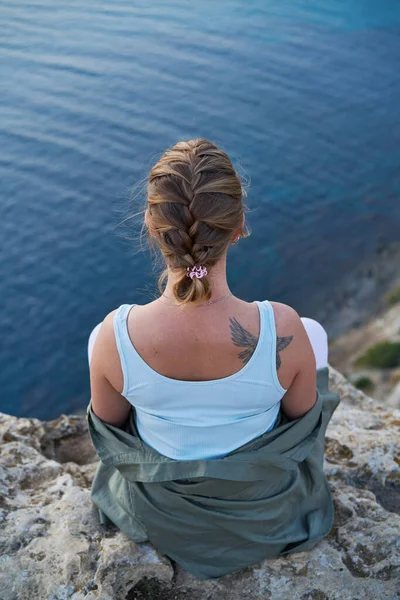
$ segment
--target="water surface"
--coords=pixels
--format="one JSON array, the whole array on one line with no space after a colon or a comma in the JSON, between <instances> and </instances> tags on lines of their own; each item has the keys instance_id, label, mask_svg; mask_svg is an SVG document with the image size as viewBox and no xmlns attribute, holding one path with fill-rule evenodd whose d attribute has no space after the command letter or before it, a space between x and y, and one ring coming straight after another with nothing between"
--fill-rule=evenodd
<instances>
[{"instance_id":1,"label":"water surface","mask_svg":"<svg viewBox=\"0 0 400 600\"><path fill-rule=\"evenodd\" d=\"M395 0L253 2L235 1L97 2L12 1L3 1L0 19L1 58L0 175L1 184L0 267L1 410L14 414L50 418L86 407L89 397L86 341L90 331L106 314L124 302L147 302L156 282L147 255L135 253L127 227L115 227L125 215L131 188L141 182L161 151L181 138L206 137L223 146L249 180L249 221L254 234L232 251L229 273L232 290L247 300L268 298L290 303L301 313L311 315L336 292L343 278L380 247L398 238L400 211L400 4Z\"/></svg>"}]
</instances>

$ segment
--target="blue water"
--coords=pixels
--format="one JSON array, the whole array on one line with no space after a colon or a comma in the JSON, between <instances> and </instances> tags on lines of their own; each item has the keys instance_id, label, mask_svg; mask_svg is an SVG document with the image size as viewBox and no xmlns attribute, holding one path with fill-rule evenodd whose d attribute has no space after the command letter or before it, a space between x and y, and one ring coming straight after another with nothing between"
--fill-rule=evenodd
<instances>
[{"instance_id":1,"label":"blue water","mask_svg":"<svg viewBox=\"0 0 400 600\"><path fill-rule=\"evenodd\" d=\"M399 238L400 208L400 4L398 0L232 1L101 2L72 0L68 2L3 0L0 18L1 61L0 218L0 378L1 410L14 414L50 418L87 407L89 395L86 343L90 331L109 311L126 302L146 302L154 290L156 276L146 254L138 253L129 222L117 227L128 212L141 206L140 183L161 151L181 138L206 137L218 143L228 152L250 182L248 200L253 235L233 249L228 273L233 291L248 300L268 298L290 303L309 316L325 298L333 297L342 279L383 245ZM127 204L134 186L134 205Z\"/></svg>"}]
</instances>

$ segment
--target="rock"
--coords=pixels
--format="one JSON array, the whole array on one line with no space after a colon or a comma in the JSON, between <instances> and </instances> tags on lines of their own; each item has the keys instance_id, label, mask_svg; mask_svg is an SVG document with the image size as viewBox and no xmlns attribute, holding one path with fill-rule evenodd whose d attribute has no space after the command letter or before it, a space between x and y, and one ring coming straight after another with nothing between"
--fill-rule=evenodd
<instances>
[{"instance_id":1,"label":"rock","mask_svg":"<svg viewBox=\"0 0 400 600\"><path fill-rule=\"evenodd\" d=\"M391 410L357 390L335 370L330 369L331 387L341 393L342 403L334 415L327 433L325 469L332 488L335 505L335 523L329 535L311 552L270 560L216 580L199 581L167 558L159 555L150 543L136 544L114 527L99 526L97 510L90 501L90 488L97 462L88 435L84 416L64 416L50 422L0 415L0 600L199 600L216 598L224 600L394 600L400 597L400 410Z\"/></svg>"},{"instance_id":2,"label":"rock","mask_svg":"<svg viewBox=\"0 0 400 600\"><path fill-rule=\"evenodd\" d=\"M325 469L331 481L340 481L358 488L368 488L375 494L378 500L387 510L400 513L400 410L391 410L373 400L360 391L355 389L343 376L331 368L330 373L330 384L340 395L342 400L331 421L326 438Z\"/></svg>"}]
</instances>

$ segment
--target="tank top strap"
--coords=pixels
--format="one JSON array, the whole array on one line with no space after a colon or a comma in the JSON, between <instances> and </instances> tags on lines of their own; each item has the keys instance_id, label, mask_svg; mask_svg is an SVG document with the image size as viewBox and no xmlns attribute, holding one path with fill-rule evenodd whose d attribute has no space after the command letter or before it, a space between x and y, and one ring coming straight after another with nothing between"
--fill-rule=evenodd
<instances>
[{"instance_id":1,"label":"tank top strap","mask_svg":"<svg viewBox=\"0 0 400 600\"><path fill-rule=\"evenodd\" d=\"M123 397L127 395L129 387L129 372L127 360L127 356L129 349L132 345L127 328L127 319L130 309L136 304L122 304L117 310L114 316L113 322L114 326L114 331L118 353L119 353L124 382L122 393Z\"/></svg>"},{"instance_id":2,"label":"tank top strap","mask_svg":"<svg viewBox=\"0 0 400 600\"><path fill-rule=\"evenodd\" d=\"M126 321L131 308L137 304L123 304L121 305L120 305L115 314L114 318L118 320L121 323Z\"/></svg>"},{"instance_id":3,"label":"tank top strap","mask_svg":"<svg viewBox=\"0 0 400 600\"><path fill-rule=\"evenodd\" d=\"M286 391L280 383L277 372L277 368L276 365L277 335L274 311L270 301L266 300L258 303L263 312L264 322L264 347L268 339L269 353L268 351L269 357L270 374L277 390L281 393L286 393Z\"/></svg>"},{"instance_id":4,"label":"tank top strap","mask_svg":"<svg viewBox=\"0 0 400 600\"><path fill-rule=\"evenodd\" d=\"M273 308L269 300L264 300L258 304L262 306L264 321L266 331L270 331L272 333L276 332L274 313Z\"/></svg>"}]
</instances>

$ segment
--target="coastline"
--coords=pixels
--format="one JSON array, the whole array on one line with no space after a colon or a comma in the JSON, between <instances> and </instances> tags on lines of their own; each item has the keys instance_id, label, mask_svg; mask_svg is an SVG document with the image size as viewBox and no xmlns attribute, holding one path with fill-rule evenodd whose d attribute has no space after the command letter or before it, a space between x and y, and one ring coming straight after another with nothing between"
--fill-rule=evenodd
<instances>
[{"instance_id":1,"label":"coastline","mask_svg":"<svg viewBox=\"0 0 400 600\"><path fill-rule=\"evenodd\" d=\"M331 365L346 376L353 384L389 407L400 409L400 360L393 358L388 361L387 354L389 347L393 353L400 342L400 244L385 248L370 265L362 265L358 277L354 276L353 295L345 295L343 304L336 309L337 320L336 325L326 328L335 334L329 338L329 361ZM376 358L366 360L366 356L371 356L371 351ZM390 293L393 297L389 301Z\"/></svg>"},{"instance_id":2,"label":"coastline","mask_svg":"<svg viewBox=\"0 0 400 600\"><path fill-rule=\"evenodd\" d=\"M372 260L368 260L360 264L357 270L348 273L338 286L339 290L333 299L324 302L321 298L320 307L313 316L323 324L328 333L329 338L333 341L342 335L355 328L361 327L371 319L376 317L386 309L385 296L390 290L400 285L400 243L394 243L380 248Z\"/></svg>"}]
</instances>

